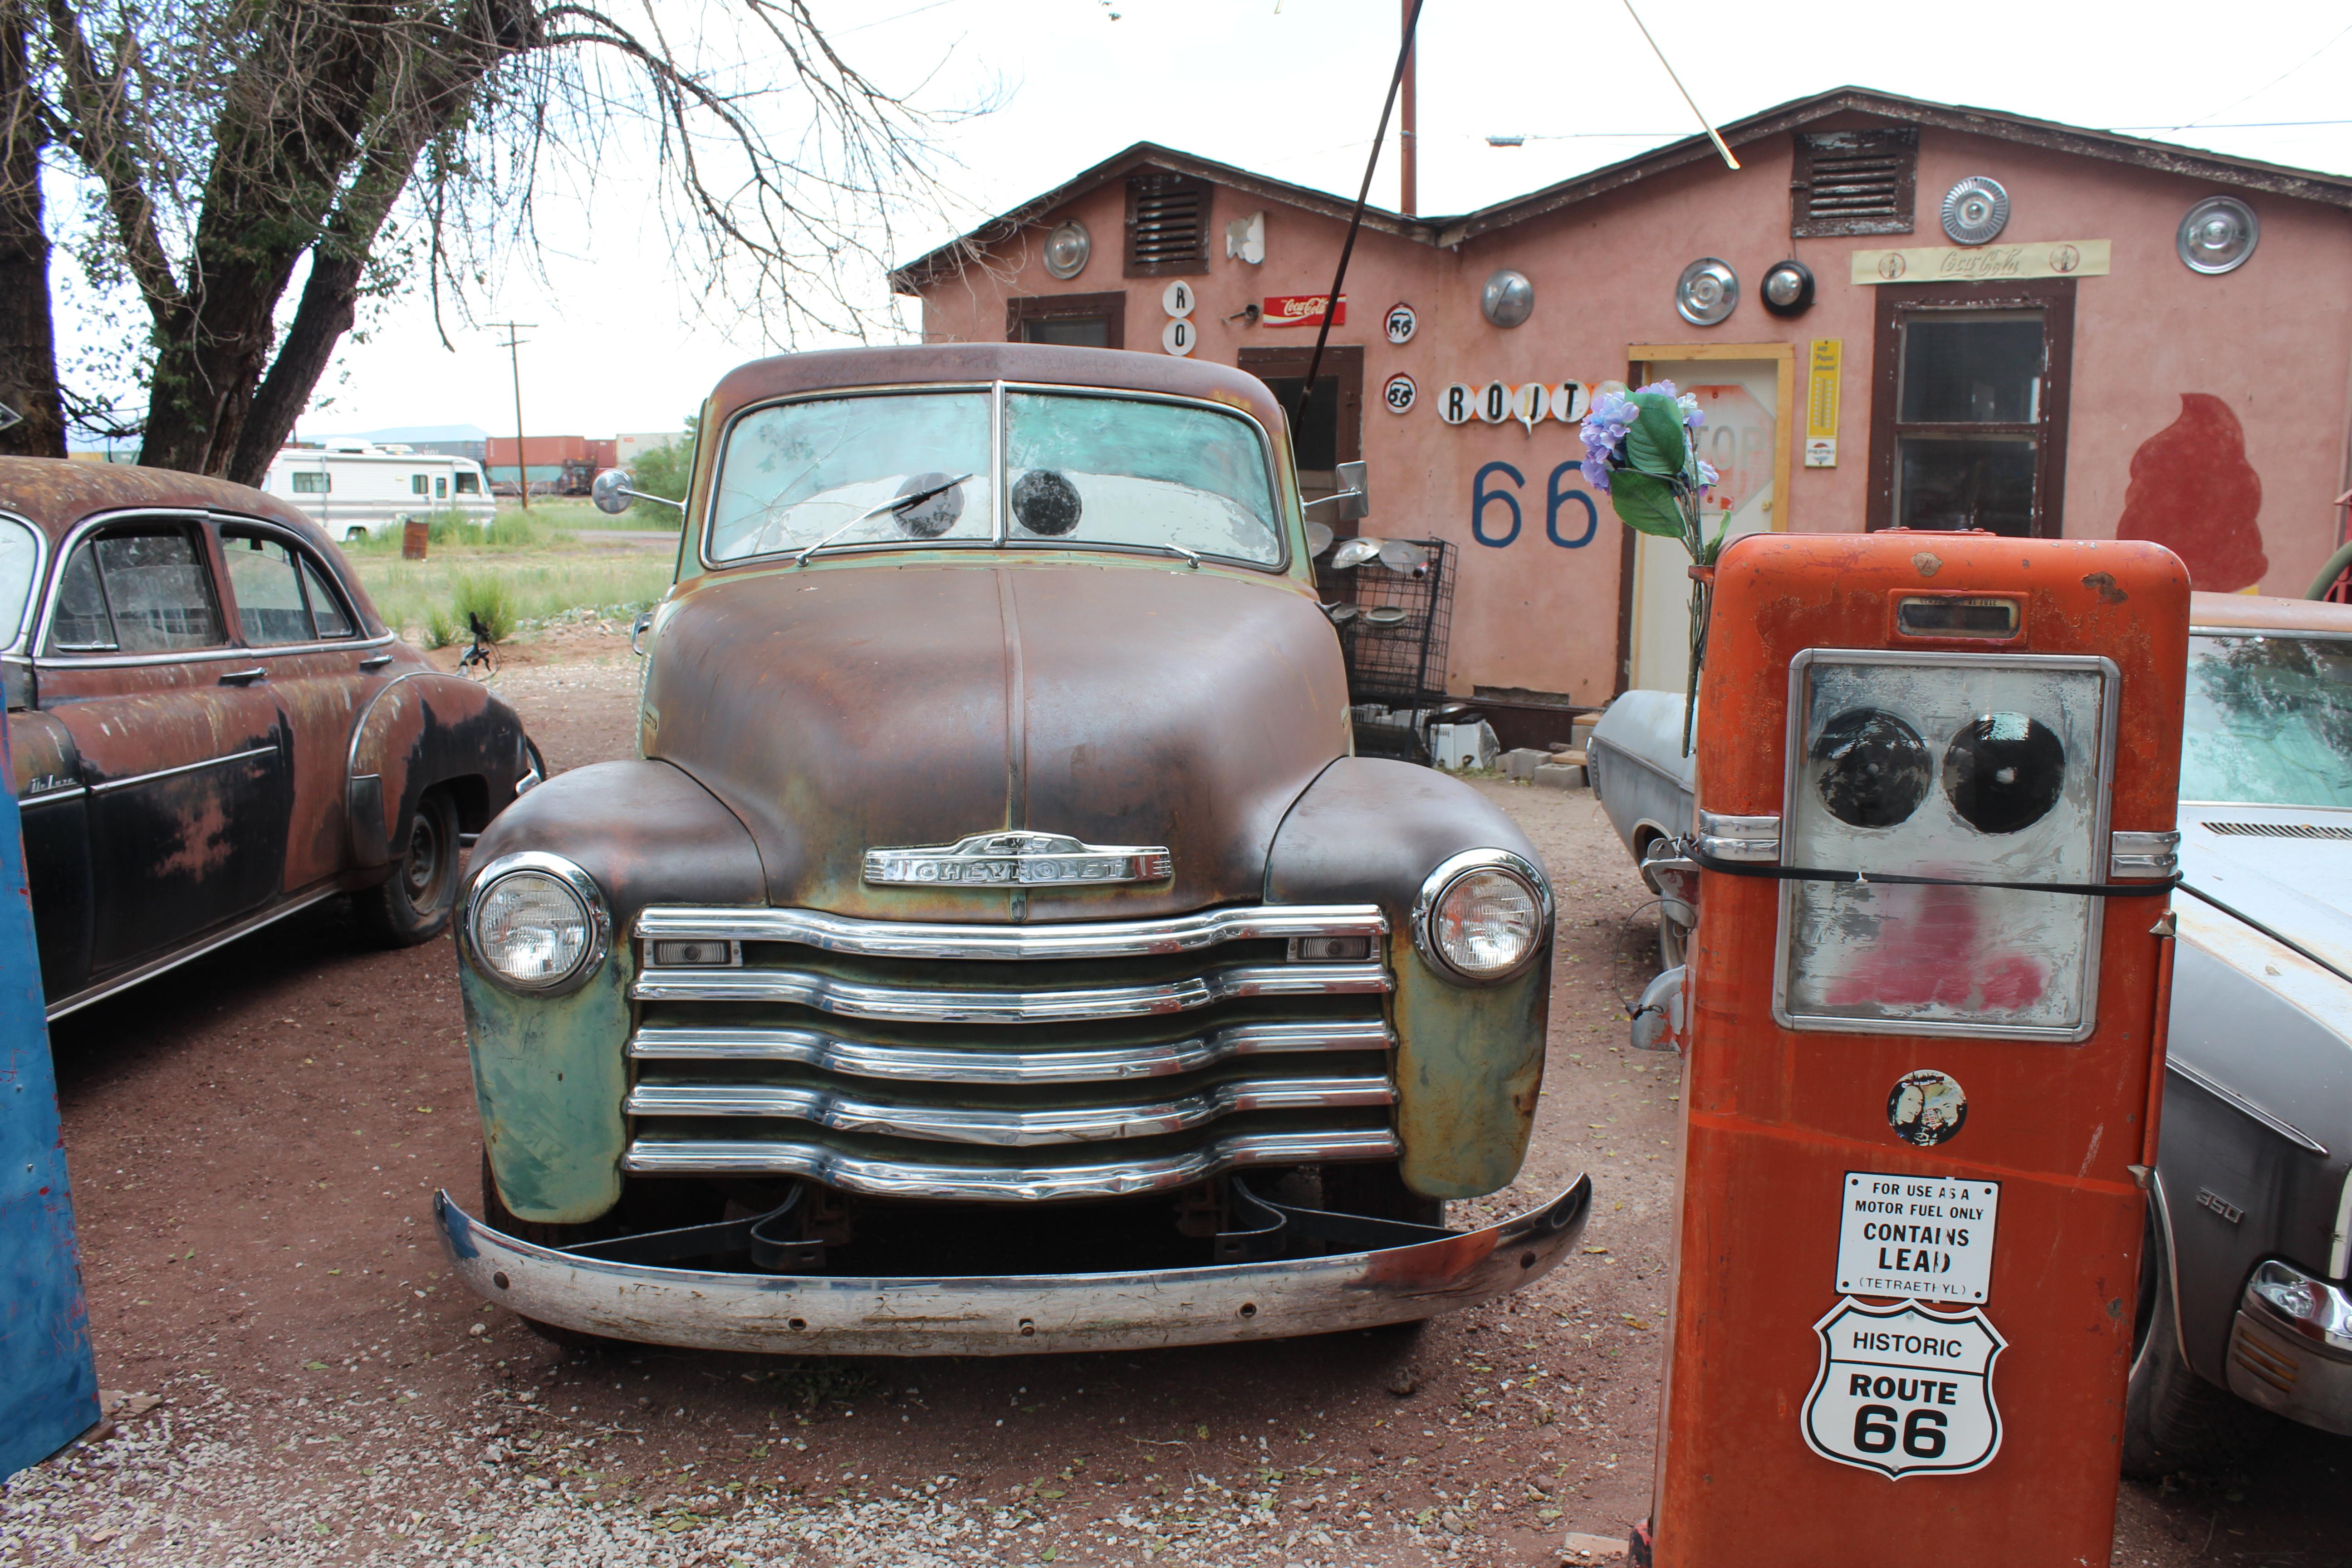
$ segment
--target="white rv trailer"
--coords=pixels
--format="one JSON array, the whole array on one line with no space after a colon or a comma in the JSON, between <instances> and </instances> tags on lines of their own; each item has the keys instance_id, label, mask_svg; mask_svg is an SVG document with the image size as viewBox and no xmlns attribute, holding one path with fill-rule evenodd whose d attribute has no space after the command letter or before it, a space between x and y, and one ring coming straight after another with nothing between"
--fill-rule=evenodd
<instances>
[{"instance_id":1,"label":"white rv trailer","mask_svg":"<svg viewBox=\"0 0 2352 1568\"><path fill-rule=\"evenodd\" d=\"M346 542L398 528L409 519L455 511L479 527L490 523L497 509L480 465L469 458L416 451L406 446L331 438L319 447L287 447L275 457L263 489L286 499L317 521L331 536Z\"/></svg>"}]
</instances>

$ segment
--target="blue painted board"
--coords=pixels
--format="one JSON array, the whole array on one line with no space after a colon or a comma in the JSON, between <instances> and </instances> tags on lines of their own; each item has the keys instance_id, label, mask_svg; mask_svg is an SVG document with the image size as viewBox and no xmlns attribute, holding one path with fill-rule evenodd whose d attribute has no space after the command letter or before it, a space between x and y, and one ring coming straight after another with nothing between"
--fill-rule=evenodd
<instances>
[{"instance_id":1,"label":"blue painted board","mask_svg":"<svg viewBox=\"0 0 2352 1568\"><path fill-rule=\"evenodd\" d=\"M57 1452L100 1419L99 1395L82 1286L19 822L4 725L0 724L0 1477L8 1476Z\"/></svg>"}]
</instances>

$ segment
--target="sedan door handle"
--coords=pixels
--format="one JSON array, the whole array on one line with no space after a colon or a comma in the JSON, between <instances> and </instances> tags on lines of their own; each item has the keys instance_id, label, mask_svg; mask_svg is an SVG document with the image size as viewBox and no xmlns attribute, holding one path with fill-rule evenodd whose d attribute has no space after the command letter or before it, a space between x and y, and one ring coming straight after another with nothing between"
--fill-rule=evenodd
<instances>
[{"instance_id":1,"label":"sedan door handle","mask_svg":"<svg viewBox=\"0 0 2352 1568\"><path fill-rule=\"evenodd\" d=\"M267 678L267 667L255 667L247 669L224 672L220 678L220 684L244 686Z\"/></svg>"},{"instance_id":2,"label":"sedan door handle","mask_svg":"<svg viewBox=\"0 0 2352 1568\"><path fill-rule=\"evenodd\" d=\"M393 657L388 653L381 653L362 659L358 665L358 668L362 671L371 671L385 667L393 661Z\"/></svg>"}]
</instances>

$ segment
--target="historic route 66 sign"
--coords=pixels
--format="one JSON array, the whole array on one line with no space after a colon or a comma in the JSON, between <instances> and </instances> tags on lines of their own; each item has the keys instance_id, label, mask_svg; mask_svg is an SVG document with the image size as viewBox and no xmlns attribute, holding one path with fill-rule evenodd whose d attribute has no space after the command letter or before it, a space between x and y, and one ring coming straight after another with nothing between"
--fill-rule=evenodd
<instances>
[{"instance_id":1,"label":"historic route 66 sign","mask_svg":"<svg viewBox=\"0 0 2352 1568\"><path fill-rule=\"evenodd\" d=\"M1963 1474L1983 1468L1998 1453L2002 1431L1990 1385L1992 1363L2007 1343L1978 1307L1959 1314L1933 1313L1916 1302L1874 1308L1848 1297L1814 1326L1821 1342L1821 1371L1802 1409L1801 1426L1808 1447L1825 1458L1898 1479L1911 1473Z\"/></svg>"}]
</instances>

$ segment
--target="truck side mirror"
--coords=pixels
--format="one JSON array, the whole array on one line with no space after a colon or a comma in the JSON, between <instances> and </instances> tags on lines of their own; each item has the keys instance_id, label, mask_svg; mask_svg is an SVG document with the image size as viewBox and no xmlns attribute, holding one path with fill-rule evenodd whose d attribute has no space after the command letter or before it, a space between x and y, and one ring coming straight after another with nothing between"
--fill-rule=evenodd
<instances>
[{"instance_id":1,"label":"truck side mirror","mask_svg":"<svg viewBox=\"0 0 2352 1568\"><path fill-rule=\"evenodd\" d=\"M1369 515L1368 465L1364 460L1339 463L1336 471L1339 488L1334 499L1338 501L1338 515L1340 521L1358 521Z\"/></svg>"},{"instance_id":2,"label":"truck side mirror","mask_svg":"<svg viewBox=\"0 0 2352 1568\"><path fill-rule=\"evenodd\" d=\"M601 511L610 515L617 515L628 510L635 497L631 475L627 470L616 468L604 470L595 476L591 485L591 498L593 505Z\"/></svg>"}]
</instances>

